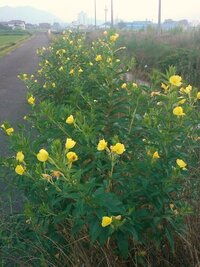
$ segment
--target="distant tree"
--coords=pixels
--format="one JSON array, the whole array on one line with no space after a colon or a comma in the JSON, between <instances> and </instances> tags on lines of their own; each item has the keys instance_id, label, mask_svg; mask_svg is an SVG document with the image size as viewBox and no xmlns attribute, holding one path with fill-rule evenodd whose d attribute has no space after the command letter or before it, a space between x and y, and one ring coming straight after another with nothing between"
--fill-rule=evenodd
<instances>
[{"instance_id":1,"label":"distant tree","mask_svg":"<svg viewBox=\"0 0 200 267\"><path fill-rule=\"evenodd\" d=\"M10 27L2 24L0 24L0 29L3 30L10 30Z\"/></svg>"}]
</instances>

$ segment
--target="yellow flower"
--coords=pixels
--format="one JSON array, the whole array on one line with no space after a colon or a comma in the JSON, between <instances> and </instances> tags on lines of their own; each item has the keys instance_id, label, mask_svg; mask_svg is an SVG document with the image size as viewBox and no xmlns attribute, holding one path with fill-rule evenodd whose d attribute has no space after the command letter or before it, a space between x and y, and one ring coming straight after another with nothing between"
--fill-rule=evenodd
<instances>
[{"instance_id":1,"label":"yellow flower","mask_svg":"<svg viewBox=\"0 0 200 267\"><path fill-rule=\"evenodd\" d=\"M45 88L47 88L47 84L45 83L43 86L43 88L47 89Z\"/></svg>"},{"instance_id":2,"label":"yellow flower","mask_svg":"<svg viewBox=\"0 0 200 267\"><path fill-rule=\"evenodd\" d=\"M5 130L7 135L9 136L13 134L14 130L13 128L9 128Z\"/></svg>"},{"instance_id":3,"label":"yellow flower","mask_svg":"<svg viewBox=\"0 0 200 267\"><path fill-rule=\"evenodd\" d=\"M97 62L102 60L102 56L101 55L97 55L95 59L96 62L97 60Z\"/></svg>"},{"instance_id":4,"label":"yellow flower","mask_svg":"<svg viewBox=\"0 0 200 267\"><path fill-rule=\"evenodd\" d=\"M66 149L70 149L74 147L76 144L76 143L73 139L69 138L67 138L66 143L65 145Z\"/></svg>"},{"instance_id":5,"label":"yellow flower","mask_svg":"<svg viewBox=\"0 0 200 267\"><path fill-rule=\"evenodd\" d=\"M108 59L107 57L107 63L111 63L112 61L113 60L109 57Z\"/></svg>"},{"instance_id":6,"label":"yellow flower","mask_svg":"<svg viewBox=\"0 0 200 267\"><path fill-rule=\"evenodd\" d=\"M71 75L75 74L74 73L74 69L71 69L69 73Z\"/></svg>"},{"instance_id":7,"label":"yellow flower","mask_svg":"<svg viewBox=\"0 0 200 267\"><path fill-rule=\"evenodd\" d=\"M93 66L93 63L91 62L88 63L90 64L88 65Z\"/></svg>"},{"instance_id":8,"label":"yellow flower","mask_svg":"<svg viewBox=\"0 0 200 267\"><path fill-rule=\"evenodd\" d=\"M169 88L169 86L163 83L161 83L161 88L163 88L166 92Z\"/></svg>"},{"instance_id":9,"label":"yellow flower","mask_svg":"<svg viewBox=\"0 0 200 267\"><path fill-rule=\"evenodd\" d=\"M71 163L78 160L78 157L76 153L74 152L68 152L67 154L67 158L70 163Z\"/></svg>"},{"instance_id":10,"label":"yellow flower","mask_svg":"<svg viewBox=\"0 0 200 267\"><path fill-rule=\"evenodd\" d=\"M23 74L23 79L25 79L26 80L28 76L27 74Z\"/></svg>"},{"instance_id":11,"label":"yellow flower","mask_svg":"<svg viewBox=\"0 0 200 267\"><path fill-rule=\"evenodd\" d=\"M25 171L25 168L21 165L17 165L15 169L15 172L19 175L23 175Z\"/></svg>"},{"instance_id":12,"label":"yellow flower","mask_svg":"<svg viewBox=\"0 0 200 267\"><path fill-rule=\"evenodd\" d=\"M125 146L123 144L119 143L118 143L115 145L110 147L111 151L119 155L123 153L125 150Z\"/></svg>"},{"instance_id":13,"label":"yellow flower","mask_svg":"<svg viewBox=\"0 0 200 267\"><path fill-rule=\"evenodd\" d=\"M198 97L196 98L200 100L200 92L198 92L196 97Z\"/></svg>"},{"instance_id":14,"label":"yellow flower","mask_svg":"<svg viewBox=\"0 0 200 267\"><path fill-rule=\"evenodd\" d=\"M146 153L148 156L151 156L151 151L149 150L147 150Z\"/></svg>"},{"instance_id":15,"label":"yellow flower","mask_svg":"<svg viewBox=\"0 0 200 267\"><path fill-rule=\"evenodd\" d=\"M173 114L177 116L183 116L186 114L183 112L183 108L179 106L175 107L173 110Z\"/></svg>"},{"instance_id":16,"label":"yellow flower","mask_svg":"<svg viewBox=\"0 0 200 267\"><path fill-rule=\"evenodd\" d=\"M189 85L185 88L183 87L180 88L180 92L182 93L189 94L191 93L192 87L193 86Z\"/></svg>"},{"instance_id":17,"label":"yellow flower","mask_svg":"<svg viewBox=\"0 0 200 267\"><path fill-rule=\"evenodd\" d=\"M82 73L83 71L80 67L78 71L80 73Z\"/></svg>"},{"instance_id":18,"label":"yellow flower","mask_svg":"<svg viewBox=\"0 0 200 267\"><path fill-rule=\"evenodd\" d=\"M103 139L99 141L97 148L97 150L101 151L105 150L107 146L107 142Z\"/></svg>"},{"instance_id":19,"label":"yellow flower","mask_svg":"<svg viewBox=\"0 0 200 267\"><path fill-rule=\"evenodd\" d=\"M132 83L133 88L137 88L139 86L135 83Z\"/></svg>"},{"instance_id":20,"label":"yellow flower","mask_svg":"<svg viewBox=\"0 0 200 267\"><path fill-rule=\"evenodd\" d=\"M37 159L42 162L46 162L49 158L49 154L46 150L42 149L41 149L37 155Z\"/></svg>"},{"instance_id":21,"label":"yellow flower","mask_svg":"<svg viewBox=\"0 0 200 267\"><path fill-rule=\"evenodd\" d=\"M138 250L138 256L145 257L147 254L148 253L144 250L140 250L139 252Z\"/></svg>"},{"instance_id":22,"label":"yellow flower","mask_svg":"<svg viewBox=\"0 0 200 267\"><path fill-rule=\"evenodd\" d=\"M29 101L27 102L31 105L35 105L35 98L32 96L30 96L27 101Z\"/></svg>"},{"instance_id":23,"label":"yellow flower","mask_svg":"<svg viewBox=\"0 0 200 267\"><path fill-rule=\"evenodd\" d=\"M119 35L119 34L116 33L116 34L110 36L110 41L113 42L114 42L118 39Z\"/></svg>"},{"instance_id":24,"label":"yellow flower","mask_svg":"<svg viewBox=\"0 0 200 267\"><path fill-rule=\"evenodd\" d=\"M169 205L171 210L173 210L175 206L174 203L170 203Z\"/></svg>"},{"instance_id":25,"label":"yellow flower","mask_svg":"<svg viewBox=\"0 0 200 267\"><path fill-rule=\"evenodd\" d=\"M20 162L23 162L24 158L24 155L22 151L18 151L20 152L17 152L16 156L16 160Z\"/></svg>"},{"instance_id":26,"label":"yellow flower","mask_svg":"<svg viewBox=\"0 0 200 267\"><path fill-rule=\"evenodd\" d=\"M6 130L6 128L4 124L2 124L1 127L2 129Z\"/></svg>"},{"instance_id":27,"label":"yellow flower","mask_svg":"<svg viewBox=\"0 0 200 267\"><path fill-rule=\"evenodd\" d=\"M64 69L62 65L59 69L59 71L63 71Z\"/></svg>"},{"instance_id":28,"label":"yellow flower","mask_svg":"<svg viewBox=\"0 0 200 267\"><path fill-rule=\"evenodd\" d=\"M112 217L104 216L103 215L102 220L101 226L104 227L109 226L112 222Z\"/></svg>"},{"instance_id":29,"label":"yellow flower","mask_svg":"<svg viewBox=\"0 0 200 267\"><path fill-rule=\"evenodd\" d=\"M68 124L73 124L74 123L74 119L73 115L69 115L71 116L67 117L66 122Z\"/></svg>"},{"instance_id":30,"label":"yellow flower","mask_svg":"<svg viewBox=\"0 0 200 267\"><path fill-rule=\"evenodd\" d=\"M121 215L116 215L118 216L113 216L113 219L119 221L123 218L122 217Z\"/></svg>"},{"instance_id":31,"label":"yellow flower","mask_svg":"<svg viewBox=\"0 0 200 267\"><path fill-rule=\"evenodd\" d=\"M127 88L127 84L125 83L124 82L121 86L122 89L126 89Z\"/></svg>"},{"instance_id":32,"label":"yellow flower","mask_svg":"<svg viewBox=\"0 0 200 267\"><path fill-rule=\"evenodd\" d=\"M52 86L54 89L56 86L56 85L53 81Z\"/></svg>"},{"instance_id":33,"label":"yellow flower","mask_svg":"<svg viewBox=\"0 0 200 267\"><path fill-rule=\"evenodd\" d=\"M186 168L184 168L188 165L181 159L177 159L176 162L178 166L184 170L186 170Z\"/></svg>"},{"instance_id":34,"label":"yellow flower","mask_svg":"<svg viewBox=\"0 0 200 267\"><path fill-rule=\"evenodd\" d=\"M192 86L190 85L188 85L184 90L184 91L186 94L190 94L192 90Z\"/></svg>"},{"instance_id":35,"label":"yellow flower","mask_svg":"<svg viewBox=\"0 0 200 267\"><path fill-rule=\"evenodd\" d=\"M155 159L159 159L160 157L158 151L156 151L155 153L154 151L152 158Z\"/></svg>"},{"instance_id":36,"label":"yellow flower","mask_svg":"<svg viewBox=\"0 0 200 267\"><path fill-rule=\"evenodd\" d=\"M181 86L182 82L180 81L182 81L182 77L178 75L174 75L169 78L169 82L173 85L178 87Z\"/></svg>"},{"instance_id":37,"label":"yellow flower","mask_svg":"<svg viewBox=\"0 0 200 267\"><path fill-rule=\"evenodd\" d=\"M47 174L43 174L41 175L43 179L49 182L52 182L52 178L51 175Z\"/></svg>"},{"instance_id":38,"label":"yellow flower","mask_svg":"<svg viewBox=\"0 0 200 267\"><path fill-rule=\"evenodd\" d=\"M60 171L52 171L52 176L57 178L57 179L61 178L59 177L64 175L60 172Z\"/></svg>"},{"instance_id":39,"label":"yellow flower","mask_svg":"<svg viewBox=\"0 0 200 267\"><path fill-rule=\"evenodd\" d=\"M178 104L180 105L185 103L186 101L186 99L183 99L179 101Z\"/></svg>"},{"instance_id":40,"label":"yellow flower","mask_svg":"<svg viewBox=\"0 0 200 267\"><path fill-rule=\"evenodd\" d=\"M178 215L179 213L177 209L175 209L174 212L175 215Z\"/></svg>"},{"instance_id":41,"label":"yellow flower","mask_svg":"<svg viewBox=\"0 0 200 267\"><path fill-rule=\"evenodd\" d=\"M154 92L151 92L151 97L153 97L161 94L159 93L161 92L156 91L152 91Z\"/></svg>"}]
</instances>

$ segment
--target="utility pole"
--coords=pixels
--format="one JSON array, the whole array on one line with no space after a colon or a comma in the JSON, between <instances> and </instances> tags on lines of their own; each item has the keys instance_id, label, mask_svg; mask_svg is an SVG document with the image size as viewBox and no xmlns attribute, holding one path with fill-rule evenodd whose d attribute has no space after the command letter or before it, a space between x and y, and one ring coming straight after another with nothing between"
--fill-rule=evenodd
<instances>
[{"instance_id":1,"label":"utility pole","mask_svg":"<svg viewBox=\"0 0 200 267\"><path fill-rule=\"evenodd\" d=\"M108 9L106 5L104 10L105 12L105 27L106 29L107 19L107 15Z\"/></svg>"},{"instance_id":2,"label":"utility pole","mask_svg":"<svg viewBox=\"0 0 200 267\"><path fill-rule=\"evenodd\" d=\"M111 27L112 29L114 24L113 21L113 0L111 0Z\"/></svg>"},{"instance_id":3,"label":"utility pole","mask_svg":"<svg viewBox=\"0 0 200 267\"><path fill-rule=\"evenodd\" d=\"M94 0L94 10L95 24L95 30L97 26L96 13L96 0Z\"/></svg>"},{"instance_id":4,"label":"utility pole","mask_svg":"<svg viewBox=\"0 0 200 267\"><path fill-rule=\"evenodd\" d=\"M162 33L161 32L161 0L158 0L159 4L158 2L158 34Z\"/></svg>"}]
</instances>

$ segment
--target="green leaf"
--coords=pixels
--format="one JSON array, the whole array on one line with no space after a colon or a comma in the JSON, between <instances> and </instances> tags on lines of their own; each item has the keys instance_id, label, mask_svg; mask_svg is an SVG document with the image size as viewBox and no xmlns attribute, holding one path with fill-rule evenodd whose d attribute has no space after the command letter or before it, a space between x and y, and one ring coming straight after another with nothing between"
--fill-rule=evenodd
<instances>
[{"instance_id":1,"label":"green leaf","mask_svg":"<svg viewBox=\"0 0 200 267\"><path fill-rule=\"evenodd\" d=\"M121 232L118 232L116 235L117 240L117 244L121 255L126 259L128 256L128 252L129 252L128 248L129 246L128 241L128 237L125 233Z\"/></svg>"}]
</instances>

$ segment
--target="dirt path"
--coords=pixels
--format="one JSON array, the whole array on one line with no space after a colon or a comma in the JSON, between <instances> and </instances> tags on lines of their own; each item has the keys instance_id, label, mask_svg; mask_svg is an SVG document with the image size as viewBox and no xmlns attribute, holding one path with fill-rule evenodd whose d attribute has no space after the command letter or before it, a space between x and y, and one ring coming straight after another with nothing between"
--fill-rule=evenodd
<instances>
[{"instance_id":1,"label":"dirt path","mask_svg":"<svg viewBox=\"0 0 200 267\"><path fill-rule=\"evenodd\" d=\"M26 113L28 106L26 103L26 92L27 90L23 83L16 77L20 73L34 73L37 69L39 59L36 54L36 49L48 44L48 37L46 33L39 33L14 51L0 59L0 126L4 120L8 120L14 127L18 123L22 121L24 116ZM7 147L8 145L5 139L6 138L1 130L0 133L0 157L6 154L8 150Z\"/></svg>"}]
</instances>

